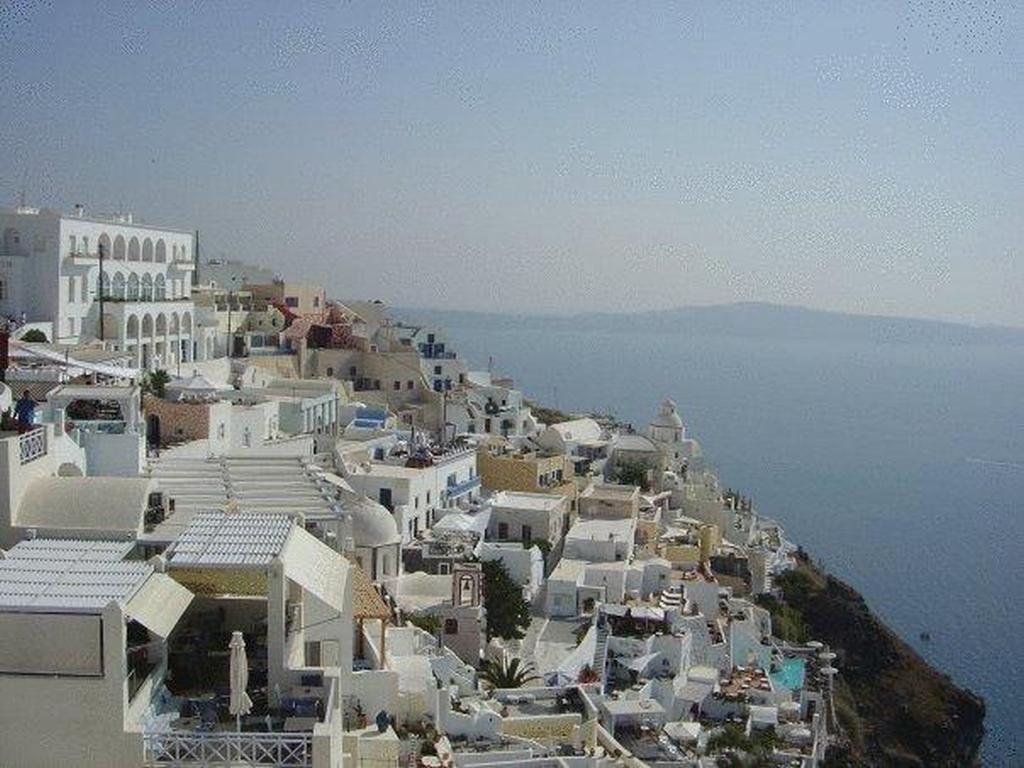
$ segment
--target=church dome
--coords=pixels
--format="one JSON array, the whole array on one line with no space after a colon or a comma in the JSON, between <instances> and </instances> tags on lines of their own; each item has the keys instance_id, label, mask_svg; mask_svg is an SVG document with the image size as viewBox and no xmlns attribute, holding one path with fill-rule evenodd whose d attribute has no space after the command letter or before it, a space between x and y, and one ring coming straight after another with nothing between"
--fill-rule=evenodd
<instances>
[{"instance_id":1,"label":"church dome","mask_svg":"<svg viewBox=\"0 0 1024 768\"><path fill-rule=\"evenodd\" d=\"M373 548L399 543L401 540L395 520L385 507L365 497L361 498L345 505L351 516L351 523L352 535L355 546Z\"/></svg>"},{"instance_id":2,"label":"church dome","mask_svg":"<svg viewBox=\"0 0 1024 768\"><path fill-rule=\"evenodd\" d=\"M657 415L652 423L653 427L664 427L674 429L680 429L684 426L682 420L678 413L676 403L667 397L661 404Z\"/></svg>"}]
</instances>

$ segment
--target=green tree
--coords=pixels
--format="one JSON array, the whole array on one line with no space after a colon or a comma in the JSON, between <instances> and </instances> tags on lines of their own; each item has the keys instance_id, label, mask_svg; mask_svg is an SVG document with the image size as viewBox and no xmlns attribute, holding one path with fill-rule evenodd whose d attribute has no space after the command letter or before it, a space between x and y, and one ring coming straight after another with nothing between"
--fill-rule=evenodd
<instances>
[{"instance_id":1,"label":"green tree","mask_svg":"<svg viewBox=\"0 0 1024 768\"><path fill-rule=\"evenodd\" d=\"M644 491L649 490L649 483L648 476L649 468L647 464L642 461L623 460L617 464L612 474L612 479L619 484L639 486Z\"/></svg>"},{"instance_id":2,"label":"green tree","mask_svg":"<svg viewBox=\"0 0 1024 768\"><path fill-rule=\"evenodd\" d=\"M501 561L495 560L483 563L484 581L484 604L487 614L487 639L495 637L506 639L522 639L530 623L530 606L523 594L522 589L511 577Z\"/></svg>"},{"instance_id":3,"label":"green tree","mask_svg":"<svg viewBox=\"0 0 1024 768\"><path fill-rule=\"evenodd\" d=\"M523 664L519 658L512 657L499 661L489 659L484 662L480 669L479 676L482 681L494 688L502 689L523 687L527 682L539 679L529 664Z\"/></svg>"},{"instance_id":4,"label":"green tree","mask_svg":"<svg viewBox=\"0 0 1024 768\"><path fill-rule=\"evenodd\" d=\"M151 394L156 397L163 398L166 392L166 386L171 380L169 374L164 369L159 369L154 371L144 374L141 380L141 388L143 393Z\"/></svg>"},{"instance_id":5,"label":"green tree","mask_svg":"<svg viewBox=\"0 0 1024 768\"><path fill-rule=\"evenodd\" d=\"M22 336L20 340L29 343L44 343L49 342L44 332L38 329L30 329Z\"/></svg>"}]
</instances>

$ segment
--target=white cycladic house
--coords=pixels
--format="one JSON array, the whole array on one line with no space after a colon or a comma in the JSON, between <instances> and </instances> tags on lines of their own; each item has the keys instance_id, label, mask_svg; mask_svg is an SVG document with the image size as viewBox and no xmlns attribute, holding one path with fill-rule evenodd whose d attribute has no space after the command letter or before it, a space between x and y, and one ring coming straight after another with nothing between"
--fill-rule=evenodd
<instances>
[{"instance_id":1,"label":"white cycladic house","mask_svg":"<svg viewBox=\"0 0 1024 768\"><path fill-rule=\"evenodd\" d=\"M195 343L195 311L191 296L194 239L192 232L134 223L130 214L102 218L86 216L80 208L71 216L44 209L22 207L0 211L0 313L25 322L52 322L54 338L49 341L72 344L102 339L111 349L131 352L138 366L172 368L179 363L203 358L205 350ZM103 315L98 311L101 286L104 299ZM101 276L99 250L104 256Z\"/></svg>"}]
</instances>

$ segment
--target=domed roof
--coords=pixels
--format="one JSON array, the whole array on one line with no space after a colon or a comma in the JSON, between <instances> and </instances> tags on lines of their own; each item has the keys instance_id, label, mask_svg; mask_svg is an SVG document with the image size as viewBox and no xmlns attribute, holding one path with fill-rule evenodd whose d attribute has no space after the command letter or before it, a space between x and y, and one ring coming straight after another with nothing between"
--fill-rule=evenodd
<instances>
[{"instance_id":1,"label":"domed roof","mask_svg":"<svg viewBox=\"0 0 1024 768\"><path fill-rule=\"evenodd\" d=\"M345 508L350 514L352 535L356 547L365 547L374 548L400 542L401 538L394 518L386 508L364 496L358 496L358 498L348 499Z\"/></svg>"},{"instance_id":2,"label":"domed roof","mask_svg":"<svg viewBox=\"0 0 1024 768\"><path fill-rule=\"evenodd\" d=\"M683 427L683 423L681 418L678 413L676 403L667 397L661 404L657 415L652 423L653 426L660 427L665 427L677 429Z\"/></svg>"}]
</instances>

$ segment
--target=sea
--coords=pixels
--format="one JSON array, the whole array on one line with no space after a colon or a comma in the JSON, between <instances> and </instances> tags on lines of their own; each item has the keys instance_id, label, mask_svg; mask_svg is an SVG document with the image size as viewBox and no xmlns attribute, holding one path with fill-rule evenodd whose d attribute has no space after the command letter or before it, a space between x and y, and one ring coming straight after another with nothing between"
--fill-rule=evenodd
<instances>
[{"instance_id":1,"label":"sea","mask_svg":"<svg viewBox=\"0 0 1024 768\"><path fill-rule=\"evenodd\" d=\"M887 342L874 339L772 337L772 333L736 334L680 328L635 331L626 317L611 330L529 321L480 322L471 315L434 318L444 324L452 344L474 366L510 374L529 399L566 410L611 412L641 428L651 420L662 397L676 399L690 436L698 438L723 484L753 498L758 511L781 522L788 536L864 595L875 612L933 665L986 700L986 734L982 756L985 766L1024 766L1024 468L1024 345L997 343Z\"/></svg>"}]
</instances>

